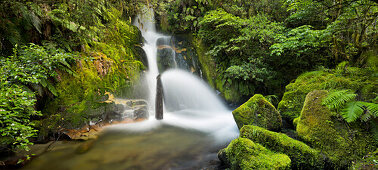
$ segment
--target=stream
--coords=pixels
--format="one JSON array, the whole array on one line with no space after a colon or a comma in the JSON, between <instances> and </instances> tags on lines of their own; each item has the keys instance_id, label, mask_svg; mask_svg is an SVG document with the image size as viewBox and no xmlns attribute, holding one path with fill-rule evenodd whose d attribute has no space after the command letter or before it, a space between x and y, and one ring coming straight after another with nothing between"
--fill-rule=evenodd
<instances>
[{"instance_id":1,"label":"stream","mask_svg":"<svg viewBox=\"0 0 378 170\"><path fill-rule=\"evenodd\" d=\"M148 96L150 118L142 122L112 125L106 128L96 140L83 142L69 142L36 158L24 167L24 169L68 170L73 169L97 170L110 169L114 170L123 169L220 169L217 153L219 149L224 148L230 141L238 136L238 129L231 112L211 88L200 78L188 70L179 68L176 59L173 54L171 67L163 72L159 72L157 56L157 40L162 39L170 39L170 36L163 35L156 32L154 21L154 11L146 8L145 13L137 17L134 24L140 29L145 40L143 48L147 55L149 69L145 76L148 86L149 98ZM164 91L164 120L154 120L156 85L156 78L160 73Z\"/></svg>"}]
</instances>

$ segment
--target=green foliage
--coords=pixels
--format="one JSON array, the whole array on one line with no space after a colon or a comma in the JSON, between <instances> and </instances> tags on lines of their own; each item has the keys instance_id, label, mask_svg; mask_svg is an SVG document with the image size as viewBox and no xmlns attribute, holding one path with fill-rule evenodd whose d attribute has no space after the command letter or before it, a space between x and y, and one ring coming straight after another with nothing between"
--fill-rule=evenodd
<instances>
[{"instance_id":1,"label":"green foliage","mask_svg":"<svg viewBox=\"0 0 378 170\"><path fill-rule=\"evenodd\" d=\"M15 0L11 1L9 0L5 0L0 3L0 35L2 38L0 41L0 56L10 55L12 51L11 49L17 44L23 44L27 42L30 38L30 33L34 32L38 33L42 33L42 22L44 14L41 8L34 2L27 2L23 0Z\"/></svg>"},{"instance_id":2,"label":"green foliage","mask_svg":"<svg viewBox=\"0 0 378 170\"><path fill-rule=\"evenodd\" d=\"M339 90L341 91L336 91L331 93L326 97L322 103L322 104L327 106L329 109L333 109L338 111L346 121L350 123L356 121L359 117L363 121L367 121L371 119L372 117L375 118L378 116L378 104L359 101L355 101L357 94L352 93L350 90Z\"/></svg>"},{"instance_id":3,"label":"green foliage","mask_svg":"<svg viewBox=\"0 0 378 170\"><path fill-rule=\"evenodd\" d=\"M29 150L28 145L32 144L29 140L30 137L35 137L37 130L33 129L33 124L30 120L31 117L40 115L40 112L35 111L33 107L36 101L34 94L23 87L18 85L9 85L7 82L6 77L2 74L1 78L1 82L0 95L2 96L0 100L0 135L1 133L0 141L0 145L5 146L11 147L13 149L18 148L26 150ZM2 73L4 73L2 68Z\"/></svg>"},{"instance_id":4,"label":"green foliage","mask_svg":"<svg viewBox=\"0 0 378 170\"><path fill-rule=\"evenodd\" d=\"M287 19L287 23L291 26L298 27L302 25L311 25L323 31L327 34L332 35L332 44L327 48L331 51L335 61L339 62L343 60L348 60L357 65L360 65L367 59L361 58L361 53L366 50L375 48L377 34L376 27L374 23L377 19L378 5L374 2L370 0L352 0L338 1L328 0L324 1L304 0L295 0L293 1L286 1L285 3L290 11L292 12L291 16Z\"/></svg>"},{"instance_id":5,"label":"green foliage","mask_svg":"<svg viewBox=\"0 0 378 170\"><path fill-rule=\"evenodd\" d=\"M352 100L354 100L357 95L352 92L349 90L339 90L341 91L336 91L332 93L331 93L326 97L322 103L322 104L327 106L330 109L338 109L345 105L347 103L351 101Z\"/></svg>"},{"instance_id":6,"label":"green foliage","mask_svg":"<svg viewBox=\"0 0 378 170\"><path fill-rule=\"evenodd\" d=\"M221 80L217 86L225 95L227 100L232 99L227 97L226 91L230 91L230 93L239 93L239 96L248 96L253 94L257 91L263 91L260 89L272 88L273 90L276 81L274 80L276 73L272 71L268 63L269 61L269 46L275 41L274 37L280 33L284 29L280 23L272 22L264 15L260 15L252 16L247 19L236 16L221 9L219 9L208 12L200 22L200 29L197 34L206 44L210 44L207 55L214 57L217 67L217 71L219 75L218 79Z\"/></svg>"},{"instance_id":7,"label":"green foliage","mask_svg":"<svg viewBox=\"0 0 378 170\"><path fill-rule=\"evenodd\" d=\"M175 32L196 31L199 27L199 23L203 16L208 10L212 8L211 5L211 0L189 0L191 1L183 0L166 0L166 2L157 2L164 5L158 9L160 14L167 16L167 19L170 26L170 31Z\"/></svg>"},{"instance_id":8,"label":"green foliage","mask_svg":"<svg viewBox=\"0 0 378 170\"><path fill-rule=\"evenodd\" d=\"M56 71L65 68L66 70L70 70L70 66L68 62L73 59L73 55L62 51L53 49L47 50L40 46L32 44L29 46L24 46L18 51L17 46L14 50L14 54L7 58L3 58L0 60L1 70L0 80L1 80L0 92L2 97L0 103L0 112L1 110L0 123L1 145L11 145L13 149L15 147L28 150L28 146L26 145L32 144L29 140L30 137L35 137L37 130L33 129L34 124L31 121L32 117L35 116L41 115L39 111L36 111L34 107L36 103L36 94L30 90L34 90L40 93L42 92L30 87L36 85L40 85L48 89L52 94L57 95L56 90L51 81L52 78L57 78L58 75Z\"/></svg>"}]
</instances>

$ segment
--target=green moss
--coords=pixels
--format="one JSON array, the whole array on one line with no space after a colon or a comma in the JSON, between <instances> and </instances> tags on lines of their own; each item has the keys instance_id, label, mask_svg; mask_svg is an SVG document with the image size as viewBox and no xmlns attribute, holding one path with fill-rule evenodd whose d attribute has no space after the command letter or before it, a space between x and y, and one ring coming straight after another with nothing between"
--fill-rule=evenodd
<instances>
[{"instance_id":1,"label":"green moss","mask_svg":"<svg viewBox=\"0 0 378 170\"><path fill-rule=\"evenodd\" d=\"M372 136L365 130L360 128L361 125L357 123L347 125L343 119L338 119L327 107L322 105L322 101L328 94L328 92L324 90L315 90L307 95L296 129L299 136L312 145L316 149L320 150L328 157L335 168L344 168L349 166L351 162L359 159L368 152L375 149L376 145Z\"/></svg>"},{"instance_id":2,"label":"green moss","mask_svg":"<svg viewBox=\"0 0 378 170\"><path fill-rule=\"evenodd\" d=\"M282 126L282 122L281 117L279 113L272 104L265 99L261 94L257 94L252 97L245 103L236 109L232 112L235 120L239 128L239 129L243 127L243 125L255 125L266 128L270 130L276 130L276 131L280 130Z\"/></svg>"},{"instance_id":3,"label":"green moss","mask_svg":"<svg viewBox=\"0 0 378 170\"><path fill-rule=\"evenodd\" d=\"M226 83L223 77L224 76L218 75L216 64L213 57L205 53L208 51L200 38L193 38L193 42L201 67L201 69L209 85L215 89L219 90L227 102L240 102L242 95L241 97L239 89L243 89L236 83L230 84L232 85L226 85L230 83Z\"/></svg>"},{"instance_id":4,"label":"green moss","mask_svg":"<svg viewBox=\"0 0 378 170\"><path fill-rule=\"evenodd\" d=\"M333 90L350 89L358 92L362 100L368 101L375 98L378 86L378 82L374 80L374 69L370 68L361 68L349 67L346 65L340 69L328 70L308 72L303 74L297 78L294 82L286 86L286 90L282 99L278 105L278 109L280 112L283 118L288 119L291 121L299 116L305 100L306 94L314 90Z\"/></svg>"},{"instance_id":5,"label":"green moss","mask_svg":"<svg viewBox=\"0 0 378 170\"><path fill-rule=\"evenodd\" d=\"M207 50L202 41L198 38L193 38L193 42L192 43L194 46L196 50L197 55L200 63L202 72L203 72L208 83L211 87L216 88L215 80L216 80L217 75L215 62L211 57L211 56L206 54Z\"/></svg>"},{"instance_id":6,"label":"green moss","mask_svg":"<svg viewBox=\"0 0 378 170\"><path fill-rule=\"evenodd\" d=\"M364 156L362 160L355 162L353 162L353 164L349 169L357 170L364 169L378 169L378 148L377 150Z\"/></svg>"},{"instance_id":7,"label":"green moss","mask_svg":"<svg viewBox=\"0 0 378 170\"><path fill-rule=\"evenodd\" d=\"M289 156L292 161L292 167L295 169L319 169L324 167L324 159L317 150L313 149L309 146L304 143L297 140L291 138L284 134L280 133L273 132L257 126L249 125L245 125L240 131L240 137L247 138L257 143L261 144L265 147L271 150L276 152L283 153Z\"/></svg>"},{"instance_id":8,"label":"green moss","mask_svg":"<svg viewBox=\"0 0 378 170\"><path fill-rule=\"evenodd\" d=\"M293 120L293 125L296 127L299 121L299 118L301 117L298 117Z\"/></svg>"},{"instance_id":9,"label":"green moss","mask_svg":"<svg viewBox=\"0 0 378 170\"><path fill-rule=\"evenodd\" d=\"M290 169L290 165L291 161L288 155L275 153L270 151L259 144L255 143L249 139L243 138L239 138L232 141L227 148L220 152L225 152L227 157L228 163L232 169Z\"/></svg>"}]
</instances>

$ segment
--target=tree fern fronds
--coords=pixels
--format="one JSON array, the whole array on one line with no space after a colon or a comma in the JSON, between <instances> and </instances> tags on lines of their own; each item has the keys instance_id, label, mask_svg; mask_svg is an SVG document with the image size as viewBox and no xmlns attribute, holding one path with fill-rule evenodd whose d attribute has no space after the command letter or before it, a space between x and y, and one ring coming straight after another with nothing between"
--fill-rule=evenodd
<instances>
[{"instance_id":1,"label":"tree fern fronds","mask_svg":"<svg viewBox=\"0 0 378 170\"><path fill-rule=\"evenodd\" d=\"M322 104L327 106L330 109L339 109L341 108L347 103L354 100L357 95L357 94L352 93L350 90L339 90L341 91L336 91L330 94L323 100Z\"/></svg>"},{"instance_id":2,"label":"tree fern fronds","mask_svg":"<svg viewBox=\"0 0 378 170\"><path fill-rule=\"evenodd\" d=\"M364 113L365 109L364 102L356 101L352 102L349 102L346 106L340 113L343 117L348 123L352 122L356 120Z\"/></svg>"}]
</instances>

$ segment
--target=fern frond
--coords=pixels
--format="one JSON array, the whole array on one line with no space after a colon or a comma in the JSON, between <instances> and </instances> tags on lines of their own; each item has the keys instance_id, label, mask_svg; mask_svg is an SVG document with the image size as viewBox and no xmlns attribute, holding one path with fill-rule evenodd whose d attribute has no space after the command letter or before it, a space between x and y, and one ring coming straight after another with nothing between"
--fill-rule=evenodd
<instances>
[{"instance_id":1,"label":"fern frond","mask_svg":"<svg viewBox=\"0 0 378 170\"><path fill-rule=\"evenodd\" d=\"M369 103L365 102L365 106L367 107L367 112L368 110L369 114L375 118L378 117L378 104L374 103Z\"/></svg>"},{"instance_id":2,"label":"fern frond","mask_svg":"<svg viewBox=\"0 0 378 170\"><path fill-rule=\"evenodd\" d=\"M357 95L357 94L352 93L350 90L339 90L341 91L336 91L330 94L323 100L322 104L327 106L330 109L339 109L341 108L347 103L354 100Z\"/></svg>"},{"instance_id":3,"label":"fern frond","mask_svg":"<svg viewBox=\"0 0 378 170\"><path fill-rule=\"evenodd\" d=\"M48 80L44 78L40 78L42 79L39 79L39 83L45 88L46 88L55 96L59 95L57 93L57 91L53 84L48 81Z\"/></svg>"},{"instance_id":4,"label":"fern frond","mask_svg":"<svg viewBox=\"0 0 378 170\"><path fill-rule=\"evenodd\" d=\"M60 65L59 70L63 71L76 78L79 76L77 75L76 72L73 71L69 68L62 66L61 67Z\"/></svg>"},{"instance_id":5,"label":"fern frond","mask_svg":"<svg viewBox=\"0 0 378 170\"><path fill-rule=\"evenodd\" d=\"M356 120L364 113L365 109L364 102L356 101L352 102L347 103L346 107L343 109L342 110L340 113L343 117L348 123L352 122Z\"/></svg>"}]
</instances>

